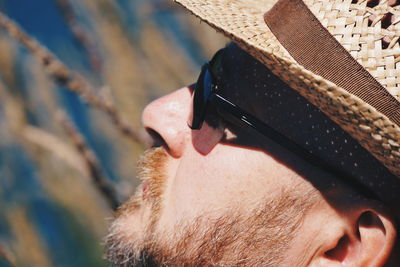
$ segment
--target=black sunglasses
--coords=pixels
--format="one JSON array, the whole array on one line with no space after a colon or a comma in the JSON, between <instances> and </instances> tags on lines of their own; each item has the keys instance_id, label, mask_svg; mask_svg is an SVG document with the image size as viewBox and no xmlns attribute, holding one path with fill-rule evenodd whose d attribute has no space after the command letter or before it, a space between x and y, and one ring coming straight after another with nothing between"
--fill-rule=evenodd
<instances>
[{"instance_id":1,"label":"black sunglasses","mask_svg":"<svg viewBox=\"0 0 400 267\"><path fill-rule=\"evenodd\" d=\"M331 174L356 189L366 197L378 199L376 194L370 189L359 182L356 178L333 166L327 162L277 131L265 123L242 109L216 92L221 82L218 74L222 69L222 61L224 49L220 49L214 56L210 62L204 64L196 84L194 88L191 115L189 118L188 125L192 130L200 130L205 120L207 112L211 105L218 111L218 115L230 121L232 117L240 121L244 125L252 128L262 135L315 166Z\"/></svg>"}]
</instances>

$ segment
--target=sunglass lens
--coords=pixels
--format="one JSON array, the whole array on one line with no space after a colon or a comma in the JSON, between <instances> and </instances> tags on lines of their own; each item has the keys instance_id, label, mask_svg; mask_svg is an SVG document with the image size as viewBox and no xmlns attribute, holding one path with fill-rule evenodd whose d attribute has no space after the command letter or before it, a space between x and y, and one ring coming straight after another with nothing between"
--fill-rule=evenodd
<instances>
[{"instance_id":1,"label":"sunglass lens","mask_svg":"<svg viewBox=\"0 0 400 267\"><path fill-rule=\"evenodd\" d=\"M188 124L191 129L196 130L201 129L202 125L204 121L209 100L209 98L212 92L213 86L213 81L212 76L209 70L209 65L205 64L202 68L201 73L195 86L195 89L193 95L192 107L191 111L192 111L191 115L189 118Z\"/></svg>"}]
</instances>

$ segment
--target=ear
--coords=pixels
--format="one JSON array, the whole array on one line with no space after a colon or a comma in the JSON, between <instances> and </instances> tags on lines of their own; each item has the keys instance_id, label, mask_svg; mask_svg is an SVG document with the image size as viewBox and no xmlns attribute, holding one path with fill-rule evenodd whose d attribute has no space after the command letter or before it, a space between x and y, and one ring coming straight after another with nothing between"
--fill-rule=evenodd
<instances>
[{"instance_id":1,"label":"ear","mask_svg":"<svg viewBox=\"0 0 400 267\"><path fill-rule=\"evenodd\" d=\"M351 214L344 214L345 218L342 223L336 224L335 229L331 229L333 234L326 238L324 247L320 250L318 258L317 265L322 266L382 266L388 262L396 242L396 228L392 220L391 220L377 209L369 209L348 212Z\"/></svg>"}]
</instances>

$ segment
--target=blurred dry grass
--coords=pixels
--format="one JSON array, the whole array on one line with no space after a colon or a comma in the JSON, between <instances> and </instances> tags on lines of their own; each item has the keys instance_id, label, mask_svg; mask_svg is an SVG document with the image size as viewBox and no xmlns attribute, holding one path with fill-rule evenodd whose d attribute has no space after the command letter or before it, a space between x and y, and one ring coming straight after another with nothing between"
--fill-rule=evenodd
<instances>
[{"instance_id":1,"label":"blurred dry grass","mask_svg":"<svg viewBox=\"0 0 400 267\"><path fill-rule=\"evenodd\" d=\"M199 58L206 59L226 43L225 39L206 26L173 5L165 2L134 1L130 4L109 0L53 0L58 7L75 40L79 45L89 64L85 67L71 59L66 67L73 77L68 82L56 80L49 65L5 30L0 30L0 237L0 267L3 261L18 266L107 266L101 259L101 241L107 230L107 218L112 217L112 212L103 194L94 186L93 177L87 157L73 139L56 115L61 112L67 115L78 135L99 166L98 173L116 188L121 199L129 195L135 187L136 161L146 146L126 136L107 110L90 101L86 105L79 90L72 93L67 91L80 75L88 82L94 97L115 108L114 112L127 123L127 127L140 132L140 114L145 105L154 98L195 81L199 67ZM53 252L61 246L52 244L64 241L76 250L66 247L64 252ZM62 58L77 56L68 49L68 44L64 44ZM44 218L52 220L55 215L57 224L43 223ZM160 25L160 21L172 20L171 26ZM190 41L182 44L182 33ZM136 23L126 23L134 17ZM68 257L75 257L81 260L69 260ZM72 238L83 238L75 242ZM50 218L45 217L51 210ZM54 241L54 234L59 238Z\"/></svg>"}]
</instances>

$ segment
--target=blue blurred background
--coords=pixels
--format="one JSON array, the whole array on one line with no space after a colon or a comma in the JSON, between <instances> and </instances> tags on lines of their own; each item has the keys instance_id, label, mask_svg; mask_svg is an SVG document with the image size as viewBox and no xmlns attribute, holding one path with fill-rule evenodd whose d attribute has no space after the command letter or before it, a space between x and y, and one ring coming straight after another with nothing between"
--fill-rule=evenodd
<instances>
[{"instance_id":1,"label":"blue blurred background","mask_svg":"<svg viewBox=\"0 0 400 267\"><path fill-rule=\"evenodd\" d=\"M0 27L0 266L109 266L102 258L102 241L107 231L107 226L112 216L112 211L107 200L94 184L88 155L78 149L76 136L82 137L86 148L95 159L98 174L116 189L120 200L125 199L135 189L136 161L145 148L144 144L125 135L104 110L84 100L80 93L73 92L69 86L57 79L50 66L44 66L38 52L33 52L24 45L4 27ZM195 81L200 64L226 43L226 39L170 1L151 0L0 0L0 11L18 24L23 30L51 52L73 72L78 73L90 84L94 94L111 103L130 127L140 132L140 114L144 106L153 99ZM65 127L65 122L71 123L76 132L72 135Z\"/></svg>"}]
</instances>

